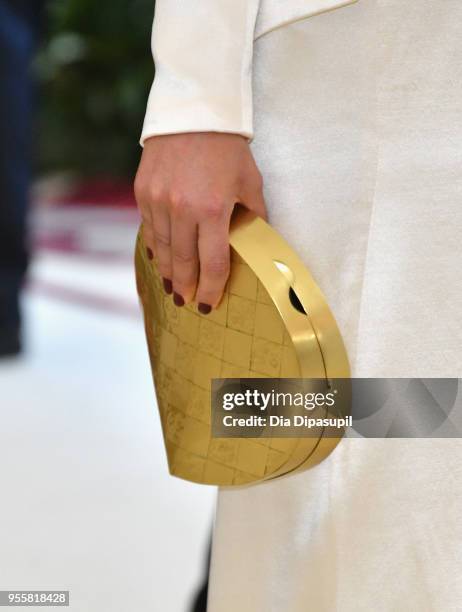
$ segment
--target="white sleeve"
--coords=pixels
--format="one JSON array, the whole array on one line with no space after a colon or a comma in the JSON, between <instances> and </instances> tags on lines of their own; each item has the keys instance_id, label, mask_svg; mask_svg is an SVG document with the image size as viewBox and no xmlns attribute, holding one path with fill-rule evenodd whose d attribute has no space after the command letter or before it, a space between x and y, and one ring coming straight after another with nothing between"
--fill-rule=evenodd
<instances>
[{"instance_id":1,"label":"white sleeve","mask_svg":"<svg viewBox=\"0 0 462 612\"><path fill-rule=\"evenodd\" d=\"M152 35L152 50L155 66L155 76L148 100L147 107L140 143L154 135L202 131L210 131L238 133L252 140L252 60L254 31L260 0L156 0Z\"/></svg>"}]
</instances>

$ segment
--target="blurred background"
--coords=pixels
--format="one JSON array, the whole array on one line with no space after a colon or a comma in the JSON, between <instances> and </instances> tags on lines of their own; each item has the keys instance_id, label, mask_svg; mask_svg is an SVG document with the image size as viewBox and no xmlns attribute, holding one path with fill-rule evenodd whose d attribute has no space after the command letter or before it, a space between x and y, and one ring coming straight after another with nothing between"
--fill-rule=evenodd
<instances>
[{"instance_id":1,"label":"blurred background","mask_svg":"<svg viewBox=\"0 0 462 612\"><path fill-rule=\"evenodd\" d=\"M150 40L154 0L56 0L0 0L0 544L0 590L70 590L70 610L86 612L150 611L181 612L189 610L203 575L215 497L214 489L192 485L168 476L133 271L133 248L139 221L131 187L140 154L139 139L148 92L153 76Z\"/></svg>"}]
</instances>

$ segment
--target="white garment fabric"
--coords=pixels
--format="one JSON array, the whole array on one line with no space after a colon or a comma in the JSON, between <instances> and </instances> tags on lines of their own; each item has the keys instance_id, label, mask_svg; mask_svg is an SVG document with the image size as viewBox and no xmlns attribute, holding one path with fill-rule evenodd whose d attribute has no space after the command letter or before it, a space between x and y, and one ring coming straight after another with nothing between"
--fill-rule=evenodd
<instances>
[{"instance_id":1,"label":"white garment fabric","mask_svg":"<svg viewBox=\"0 0 462 612\"><path fill-rule=\"evenodd\" d=\"M251 145L265 182L265 196L271 222L303 258L323 290L345 338L355 377L462 377L462 240L462 3L458 0L361 0L356 4L288 25L261 36L254 44L253 65L254 138ZM462 610L462 439L344 439L325 461L309 471L251 487L220 488L214 533L208 612L454 612Z\"/></svg>"},{"instance_id":2,"label":"white garment fabric","mask_svg":"<svg viewBox=\"0 0 462 612\"><path fill-rule=\"evenodd\" d=\"M269 31L300 19L352 3L356 0L156 0L152 35L152 51L156 69L155 78L150 92L140 142L142 146L147 138L158 135L196 131L213 131L238 133L251 140L253 136L252 111L252 67L253 41Z\"/></svg>"},{"instance_id":3,"label":"white garment fabric","mask_svg":"<svg viewBox=\"0 0 462 612\"><path fill-rule=\"evenodd\" d=\"M256 39L272 30L302 19L328 11L343 7L359 0L260 0L259 5L259 10L255 27L254 37Z\"/></svg>"}]
</instances>

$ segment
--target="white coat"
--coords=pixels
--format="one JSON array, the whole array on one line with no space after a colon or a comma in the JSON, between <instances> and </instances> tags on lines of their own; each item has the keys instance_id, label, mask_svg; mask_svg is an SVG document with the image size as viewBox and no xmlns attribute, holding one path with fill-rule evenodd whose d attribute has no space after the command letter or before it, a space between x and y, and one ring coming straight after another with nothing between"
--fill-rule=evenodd
<instances>
[{"instance_id":1,"label":"white coat","mask_svg":"<svg viewBox=\"0 0 462 612\"><path fill-rule=\"evenodd\" d=\"M140 143L152 135L193 131L215 131L239 133L251 139L253 135L252 114L252 61L254 40L274 29L306 17L356 2L355 0L157 0L152 33L152 50L156 68L156 74L150 94Z\"/></svg>"}]
</instances>

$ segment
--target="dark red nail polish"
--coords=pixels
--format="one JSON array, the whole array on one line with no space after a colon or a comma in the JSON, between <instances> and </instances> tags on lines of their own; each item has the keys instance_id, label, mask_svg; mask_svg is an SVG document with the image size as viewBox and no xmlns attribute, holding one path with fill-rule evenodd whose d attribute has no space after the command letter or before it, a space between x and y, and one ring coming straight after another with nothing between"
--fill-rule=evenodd
<instances>
[{"instance_id":1,"label":"dark red nail polish","mask_svg":"<svg viewBox=\"0 0 462 612\"><path fill-rule=\"evenodd\" d=\"M211 305L204 303L199 303L198 306L198 311L202 314L206 315L210 313L212 309Z\"/></svg>"},{"instance_id":2,"label":"dark red nail polish","mask_svg":"<svg viewBox=\"0 0 462 612\"><path fill-rule=\"evenodd\" d=\"M183 297L179 294L175 292L174 292L173 296L173 300L175 305L180 307L184 305L185 302L184 301Z\"/></svg>"},{"instance_id":3,"label":"dark red nail polish","mask_svg":"<svg viewBox=\"0 0 462 612\"><path fill-rule=\"evenodd\" d=\"M151 260L153 259L153 254L152 250L148 247L146 249L148 259Z\"/></svg>"},{"instance_id":4,"label":"dark red nail polish","mask_svg":"<svg viewBox=\"0 0 462 612\"><path fill-rule=\"evenodd\" d=\"M172 282L171 280L164 277L163 278L163 285L164 289L167 294L171 294L172 292Z\"/></svg>"}]
</instances>

